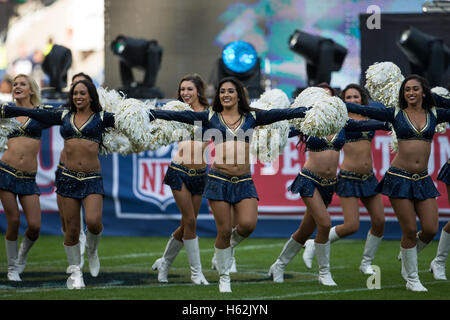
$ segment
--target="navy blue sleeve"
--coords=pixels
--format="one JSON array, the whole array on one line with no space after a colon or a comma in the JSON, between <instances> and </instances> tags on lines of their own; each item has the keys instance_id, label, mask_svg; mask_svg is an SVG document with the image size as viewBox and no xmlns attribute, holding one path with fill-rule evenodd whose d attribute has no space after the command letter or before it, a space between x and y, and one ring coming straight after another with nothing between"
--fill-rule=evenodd
<instances>
[{"instance_id":1,"label":"navy blue sleeve","mask_svg":"<svg viewBox=\"0 0 450 320\"><path fill-rule=\"evenodd\" d=\"M450 99L445 98L435 93L432 93L432 95L436 104L436 107L441 108L449 109L450 107Z\"/></svg>"},{"instance_id":2,"label":"navy blue sleeve","mask_svg":"<svg viewBox=\"0 0 450 320\"><path fill-rule=\"evenodd\" d=\"M345 102L348 112L354 113L362 115L381 121L394 122L394 114L395 108L389 108L380 103L373 102L368 106L364 106L349 102Z\"/></svg>"},{"instance_id":3,"label":"navy blue sleeve","mask_svg":"<svg viewBox=\"0 0 450 320\"><path fill-rule=\"evenodd\" d=\"M448 109L436 108L437 116L437 123L450 122L450 109Z\"/></svg>"},{"instance_id":4,"label":"navy blue sleeve","mask_svg":"<svg viewBox=\"0 0 450 320\"><path fill-rule=\"evenodd\" d=\"M297 108L276 109L264 110L259 110L255 111L256 119L255 124L256 126L267 125L275 122L297 118L304 118L307 110L309 108L299 107Z\"/></svg>"},{"instance_id":5,"label":"navy blue sleeve","mask_svg":"<svg viewBox=\"0 0 450 320\"><path fill-rule=\"evenodd\" d=\"M371 131L380 130L388 131L392 130L388 122L383 122L376 120L359 120L349 119L346 124L345 129L347 131L355 131L359 132L364 131Z\"/></svg>"},{"instance_id":6,"label":"navy blue sleeve","mask_svg":"<svg viewBox=\"0 0 450 320\"><path fill-rule=\"evenodd\" d=\"M106 112L104 112L103 125L105 128L108 127L114 127L115 125L115 117L114 113Z\"/></svg>"},{"instance_id":7,"label":"navy blue sleeve","mask_svg":"<svg viewBox=\"0 0 450 320\"><path fill-rule=\"evenodd\" d=\"M3 105L1 109L1 118L10 118L20 116L27 116L40 122L46 124L50 126L55 125L60 125L62 122L61 118L63 110L59 109L52 108L48 109L32 109L7 105Z\"/></svg>"},{"instance_id":8,"label":"navy blue sleeve","mask_svg":"<svg viewBox=\"0 0 450 320\"><path fill-rule=\"evenodd\" d=\"M195 122L201 121L203 127L209 127L209 121L208 119L209 111L197 112L188 110L182 111L160 110L156 109L152 109L150 112L150 120L155 120L153 118L166 120L171 121L175 121L193 125L195 124Z\"/></svg>"}]
</instances>

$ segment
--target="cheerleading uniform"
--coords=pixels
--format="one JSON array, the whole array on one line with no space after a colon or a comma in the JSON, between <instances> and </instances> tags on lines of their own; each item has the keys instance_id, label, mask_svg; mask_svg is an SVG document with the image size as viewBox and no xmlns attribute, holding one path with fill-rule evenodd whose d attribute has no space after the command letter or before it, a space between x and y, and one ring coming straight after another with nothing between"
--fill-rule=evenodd
<instances>
[{"instance_id":1,"label":"cheerleading uniform","mask_svg":"<svg viewBox=\"0 0 450 320\"><path fill-rule=\"evenodd\" d=\"M450 121L450 109L433 108L427 111L427 117L425 126L420 131L415 127L409 118L405 110L398 108L388 108L379 103L368 106L362 106L352 103L346 103L348 111L370 117L377 120L390 122L396 134L398 140L419 140L426 141L431 143L435 132L436 125L440 123ZM383 178L377 186L376 191L392 198L401 198L423 200L439 196L439 193L427 171L419 173L413 173L391 166L388 170Z\"/></svg>"},{"instance_id":2,"label":"cheerleading uniform","mask_svg":"<svg viewBox=\"0 0 450 320\"><path fill-rule=\"evenodd\" d=\"M367 134L366 131L381 130L390 130L389 126L386 122L382 122L374 120L365 120L357 121L349 118L345 127L336 134L333 137L330 141L326 138L322 138L309 136L306 141L306 151L319 152L327 150L332 150L339 152L347 141L348 138L355 138L355 135L361 134L359 135ZM320 176L303 167L288 190L294 193L298 193L303 197L312 197L316 188L319 191L326 206L327 206L331 203L333 194L336 190L338 180L337 178L327 179ZM299 131L291 128L289 135L291 137L299 134Z\"/></svg>"},{"instance_id":3,"label":"cheerleading uniform","mask_svg":"<svg viewBox=\"0 0 450 320\"><path fill-rule=\"evenodd\" d=\"M92 114L88 120L79 128L75 124L74 119L75 113L65 109L54 109L50 110L38 109L30 109L8 106L2 107L1 114L7 117L24 115L33 118L42 123L49 126L56 125L60 125L60 132L62 137L66 140L76 138L89 140L101 144L103 131L109 127L114 127L115 122L113 113L103 111ZM57 193L64 197L68 197L78 199L82 199L91 194L99 194L104 195L103 182L101 172L76 172L63 167L59 174Z\"/></svg>"},{"instance_id":4,"label":"cheerleading uniform","mask_svg":"<svg viewBox=\"0 0 450 320\"><path fill-rule=\"evenodd\" d=\"M16 169L1 161L0 162L0 189L9 191L15 194L25 195L40 194L40 191L36 183L36 172L24 172ZM42 130L49 128L51 126L33 119L28 119L27 121L15 129L8 135L8 139L16 137L26 137L31 139L40 140L42 134ZM13 115L7 115L3 112L0 112L0 118L10 118L15 116ZM22 109L33 110L44 109L44 106L39 106L35 109L30 109L24 108ZM2 111L6 106L2 106Z\"/></svg>"},{"instance_id":5,"label":"cheerleading uniform","mask_svg":"<svg viewBox=\"0 0 450 320\"><path fill-rule=\"evenodd\" d=\"M212 110L202 112L186 111L151 110L150 118L157 118L172 121L177 121L193 125L197 122L201 122L201 126L205 129L215 129L210 131L212 133L211 137L204 135L204 139L212 138L214 145L229 141L241 141L249 143L252 137L252 129L256 127L273 123L278 121L304 117L308 108L289 108L283 109L259 110L248 112L242 116L239 124L236 129L232 130L226 124L221 114ZM218 171L219 170L210 169L206 183L204 195L207 199L235 203L239 202L246 198L255 198L259 200L254 183L250 174L238 176L231 176Z\"/></svg>"}]
</instances>

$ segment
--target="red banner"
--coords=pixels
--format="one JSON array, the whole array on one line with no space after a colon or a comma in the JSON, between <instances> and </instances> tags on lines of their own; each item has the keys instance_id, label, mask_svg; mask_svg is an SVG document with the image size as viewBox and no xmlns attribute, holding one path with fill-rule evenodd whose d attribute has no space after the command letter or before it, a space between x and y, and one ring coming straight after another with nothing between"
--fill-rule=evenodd
<instances>
[{"instance_id":1,"label":"red banner","mask_svg":"<svg viewBox=\"0 0 450 320\"><path fill-rule=\"evenodd\" d=\"M297 148L298 137L290 139L279 159L271 164L262 164L259 162L253 166L253 177L260 198L259 205L259 214L282 215L304 214L305 209L304 203L298 194L290 193L287 189L301 169L305 161L307 154ZM431 154L428 167L429 173L436 185L441 196L437 198L440 217L446 219L450 219L450 208L445 184L437 180L437 176L440 169L450 158L450 148L449 137L450 129L447 129L446 133L442 134L435 134L432 145ZM376 134L372 142L374 172L379 181L384 175L388 169L395 154L390 152L389 145L392 139L387 133L379 131ZM335 194L329 208L330 215L341 215L342 211L340 206L339 197ZM382 195L385 208L386 218L395 217L388 198ZM361 216L367 216L367 210L361 205ZM343 152L341 151L340 162L343 158Z\"/></svg>"}]
</instances>

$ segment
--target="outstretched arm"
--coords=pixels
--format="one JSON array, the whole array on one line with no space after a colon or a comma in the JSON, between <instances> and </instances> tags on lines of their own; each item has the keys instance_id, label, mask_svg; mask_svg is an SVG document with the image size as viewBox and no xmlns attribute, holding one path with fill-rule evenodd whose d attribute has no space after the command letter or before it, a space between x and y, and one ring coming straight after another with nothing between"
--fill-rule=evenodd
<instances>
[{"instance_id":1,"label":"outstretched arm","mask_svg":"<svg viewBox=\"0 0 450 320\"><path fill-rule=\"evenodd\" d=\"M433 98L436 103L436 107L440 108L444 108L449 109L450 107L450 99L445 98L435 93L432 93Z\"/></svg>"},{"instance_id":2,"label":"outstretched arm","mask_svg":"<svg viewBox=\"0 0 450 320\"><path fill-rule=\"evenodd\" d=\"M368 106L364 106L349 102L345 102L348 112L359 114L378 120L383 121L394 122L394 114L395 108L389 108L380 103L372 103Z\"/></svg>"},{"instance_id":3,"label":"outstretched arm","mask_svg":"<svg viewBox=\"0 0 450 320\"><path fill-rule=\"evenodd\" d=\"M379 130L390 131L391 129L390 124L387 122L383 122L376 120L359 120L349 119L346 124L345 129L347 131L370 131Z\"/></svg>"},{"instance_id":4,"label":"outstretched arm","mask_svg":"<svg viewBox=\"0 0 450 320\"><path fill-rule=\"evenodd\" d=\"M277 109L263 110L259 110L255 111L256 119L256 126L267 125L279 121L292 119L297 118L304 118L306 112L310 108L301 107L296 108Z\"/></svg>"},{"instance_id":5,"label":"outstretched arm","mask_svg":"<svg viewBox=\"0 0 450 320\"><path fill-rule=\"evenodd\" d=\"M40 122L50 125L61 125L61 116L63 111L60 109L56 110L52 108L48 109L32 109L7 105L2 105L0 113L0 118L10 118L20 116L27 116Z\"/></svg>"},{"instance_id":6,"label":"outstretched arm","mask_svg":"<svg viewBox=\"0 0 450 320\"><path fill-rule=\"evenodd\" d=\"M153 109L149 111L150 120L161 119L171 121L175 121L184 123L194 125L195 122L201 121L203 127L209 127L208 118L209 111L197 112L187 110L183 111L161 110Z\"/></svg>"}]
</instances>

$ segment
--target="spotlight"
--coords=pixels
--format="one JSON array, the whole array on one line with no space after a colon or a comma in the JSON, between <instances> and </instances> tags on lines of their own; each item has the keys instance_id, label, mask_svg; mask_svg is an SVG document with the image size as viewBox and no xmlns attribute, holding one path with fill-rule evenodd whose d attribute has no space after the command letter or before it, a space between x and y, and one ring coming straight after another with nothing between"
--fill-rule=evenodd
<instances>
[{"instance_id":1,"label":"spotlight","mask_svg":"<svg viewBox=\"0 0 450 320\"><path fill-rule=\"evenodd\" d=\"M262 94L263 90L261 84L261 80L260 59L254 47L250 43L242 41L233 41L224 46L221 57L217 61L217 73L216 84L224 77L232 76L240 80L247 90L250 99L258 98Z\"/></svg>"},{"instance_id":2,"label":"spotlight","mask_svg":"<svg viewBox=\"0 0 450 320\"><path fill-rule=\"evenodd\" d=\"M397 44L401 50L406 56L409 62L412 73L418 74L426 78L432 87L445 85L447 80L442 77L449 64L450 59L449 48L444 44L442 39L425 33L411 26L409 26L402 34Z\"/></svg>"},{"instance_id":3,"label":"spotlight","mask_svg":"<svg viewBox=\"0 0 450 320\"><path fill-rule=\"evenodd\" d=\"M330 39L310 34L297 30L289 37L289 48L296 53L304 57L306 61L306 66L308 86L313 86L323 82L330 83L331 81L331 73L334 71L339 71L341 68L348 51L346 48L336 43L331 39Z\"/></svg>"},{"instance_id":4,"label":"spotlight","mask_svg":"<svg viewBox=\"0 0 450 320\"><path fill-rule=\"evenodd\" d=\"M113 53L119 57L119 61L120 75L123 87L119 89L129 97L136 98L163 98L163 94L160 89L155 87L157 75L160 67L163 51L156 40L137 39L120 35L115 40L111 42L111 49ZM143 81L139 83L135 82L132 68L142 69L145 72Z\"/></svg>"},{"instance_id":5,"label":"spotlight","mask_svg":"<svg viewBox=\"0 0 450 320\"><path fill-rule=\"evenodd\" d=\"M50 90L43 90L43 96L50 99L65 98L65 94L61 90L67 86L67 73L70 68L72 64L72 55L71 50L65 47L60 45L54 44L51 49L50 52L46 55L42 64L42 70L50 79L49 87L50 86Z\"/></svg>"}]
</instances>

